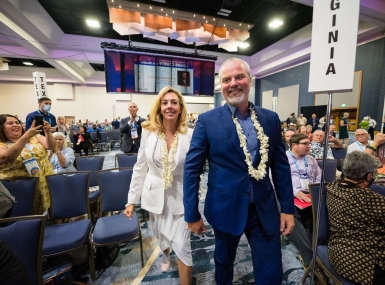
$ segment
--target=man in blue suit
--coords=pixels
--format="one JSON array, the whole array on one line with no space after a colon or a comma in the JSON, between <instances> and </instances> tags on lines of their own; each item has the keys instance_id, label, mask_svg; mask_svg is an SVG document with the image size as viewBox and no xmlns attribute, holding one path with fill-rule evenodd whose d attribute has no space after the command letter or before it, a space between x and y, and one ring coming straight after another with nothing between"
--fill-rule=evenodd
<instances>
[{"instance_id":1,"label":"man in blue suit","mask_svg":"<svg viewBox=\"0 0 385 285\"><path fill-rule=\"evenodd\" d=\"M185 219L190 229L197 235L206 230L198 210L198 194L200 178L206 158L209 162L208 190L206 195L204 215L213 228L215 235L215 246L214 257L216 270L215 279L217 284L232 284L233 274L233 265L240 237L244 232L250 244L253 263L255 284L282 284L282 269L280 235L288 235L294 227L294 207L290 168L281 137L280 121L276 113L253 105L248 99L252 81L248 64L241 59L231 58L224 62L219 71L222 93L228 104L200 115L195 128L185 165L184 178L184 197ZM281 210L279 214L273 187L269 178L269 168Z\"/></svg>"}]
</instances>

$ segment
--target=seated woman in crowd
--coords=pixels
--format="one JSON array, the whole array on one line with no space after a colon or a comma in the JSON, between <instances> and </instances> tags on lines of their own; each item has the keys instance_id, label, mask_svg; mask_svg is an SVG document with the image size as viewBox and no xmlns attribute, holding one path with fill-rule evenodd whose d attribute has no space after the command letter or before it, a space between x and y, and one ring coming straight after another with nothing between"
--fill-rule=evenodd
<instances>
[{"instance_id":1,"label":"seated woman in crowd","mask_svg":"<svg viewBox=\"0 0 385 285\"><path fill-rule=\"evenodd\" d=\"M50 130L51 126L48 122L44 121L44 126L39 126L35 127L35 120L32 124L31 128L26 131L23 129L19 120L15 116L3 113L0 117L0 179L15 177L31 177L29 176L39 177L39 181L37 189L36 202L36 214L42 214L49 208L50 202L48 188L45 177L47 175L54 174L54 170L47 157L47 150L55 148L55 141ZM41 136L40 133L42 128L46 136Z\"/></svg>"},{"instance_id":2,"label":"seated woman in crowd","mask_svg":"<svg viewBox=\"0 0 385 285\"><path fill-rule=\"evenodd\" d=\"M372 284L377 285L385 283L385 197L369 188L376 176L379 163L375 157L365 152L353 151L344 158L343 171L344 177L335 181L328 186L327 196L326 200L329 213L329 218L331 226L331 233L329 243L329 258L331 263L339 274L359 284L367 285Z\"/></svg>"},{"instance_id":3,"label":"seated woman in crowd","mask_svg":"<svg viewBox=\"0 0 385 285\"><path fill-rule=\"evenodd\" d=\"M307 135L306 128L305 126L299 126L297 129L297 133L301 133Z\"/></svg>"},{"instance_id":4,"label":"seated woman in crowd","mask_svg":"<svg viewBox=\"0 0 385 285\"><path fill-rule=\"evenodd\" d=\"M53 136L56 142L56 147L49 154L48 158L53 166L55 173L70 172L77 171L73 164L75 159L74 152L72 148L66 147L67 145L66 137L63 133L59 132L54 132Z\"/></svg>"},{"instance_id":5,"label":"seated woman in crowd","mask_svg":"<svg viewBox=\"0 0 385 285\"><path fill-rule=\"evenodd\" d=\"M76 141L74 148L75 148L75 152L80 154L81 157L81 151L82 149L87 157L88 155L88 151L91 146L92 148L92 143L91 141L90 134L87 132L85 127L83 126L81 127L80 127L79 131L74 131L73 134L74 141Z\"/></svg>"},{"instance_id":6,"label":"seated woman in crowd","mask_svg":"<svg viewBox=\"0 0 385 285\"><path fill-rule=\"evenodd\" d=\"M311 142L312 140L312 127L311 125L307 125L306 128L306 134L310 140Z\"/></svg>"}]
</instances>

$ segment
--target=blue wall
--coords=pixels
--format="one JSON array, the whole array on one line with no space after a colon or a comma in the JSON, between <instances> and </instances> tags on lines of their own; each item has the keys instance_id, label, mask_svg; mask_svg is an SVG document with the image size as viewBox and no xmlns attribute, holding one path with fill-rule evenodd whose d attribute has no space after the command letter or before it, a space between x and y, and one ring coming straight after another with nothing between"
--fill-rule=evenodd
<instances>
[{"instance_id":1,"label":"blue wall","mask_svg":"<svg viewBox=\"0 0 385 285\"><path fill-rule=\"evenodd\" d=\"M369 115L377 121L377 130L381 128L382 115L384 103L385 89L385 38L377 40L357 47L355 71L363 70L360 105L359 122L364 116ZM306 63L272 75L256 80L255 88L256 88L255 104L261 106L262 92L270 90L273 90L273 96L278 96L278 88L299 84L299 103L298 110L288 110L288 114L295 111L297 115L301 107L314 105L314 95L308 92L309 73L310 63Z\"/></svg>"}]
</instances>

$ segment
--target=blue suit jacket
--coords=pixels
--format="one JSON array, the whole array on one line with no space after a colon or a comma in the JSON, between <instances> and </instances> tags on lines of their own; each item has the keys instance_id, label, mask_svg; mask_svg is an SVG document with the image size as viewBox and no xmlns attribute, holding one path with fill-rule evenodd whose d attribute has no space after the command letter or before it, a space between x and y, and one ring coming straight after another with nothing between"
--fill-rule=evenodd
<instances>
[{"instance_id":1,"label":"blue suit jacket","mask_svg":"<svg viewBox=\"0 0 385 285\"><path fill-rule=\"evenodd\" d=\"M293 194L290 168L281 137L280 121L276 113L259 107L255 107L258 119L266 134L269 138L269 148L267 168L267 174L262 180L257 181L249 175L245 157L233 122L231 113L227 105L225 105L200 115L195 127L189 151L186 159L184 177L184 195L185 219L188 223L200 220L200 214L198 210L198 193L200 177L206 158L209 162L208 190L206 196L204 213L207 220L215 229L235 235L242 235L247 221L251 186L253 186L253 195L257 212L266 233L271 236L279 226L279 214L273 188L269 177L268 170L270 166L277 196L281 209L281 213L294 214ZM257 169L261 158L258 152L253 163Z\"/></svg>"}]
</instances>

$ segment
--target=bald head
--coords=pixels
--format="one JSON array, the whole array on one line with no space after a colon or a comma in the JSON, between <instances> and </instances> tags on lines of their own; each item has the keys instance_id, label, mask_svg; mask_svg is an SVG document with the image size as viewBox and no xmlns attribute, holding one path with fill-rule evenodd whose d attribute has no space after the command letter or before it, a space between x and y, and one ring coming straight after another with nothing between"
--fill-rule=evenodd
<instances>
[{"instance_id":1,"label":"bald head","mask_svg":"<svg viewBox=\"0 0 385 285\"><path fill-rule=\"evenodd\" d=\"M130 102L128 106L128 110L131 116L131 117L135 118L137 115L138 108L136 103L132 102Z\"/></svg>"}]
</instances>

